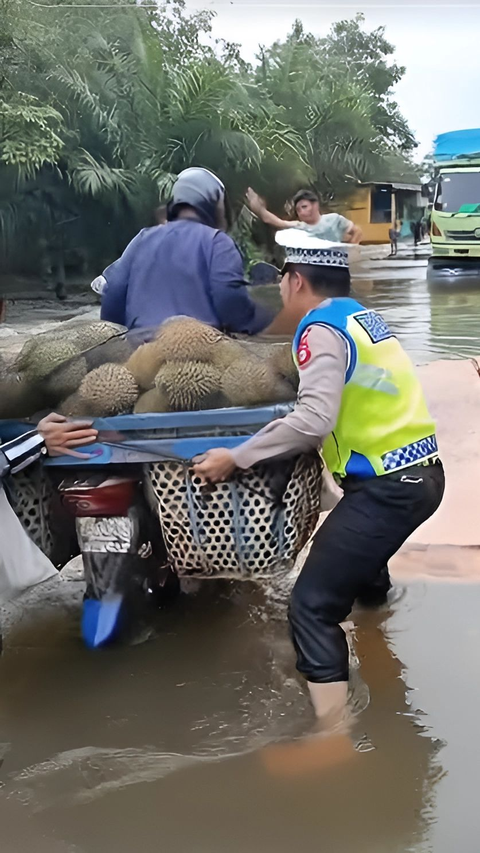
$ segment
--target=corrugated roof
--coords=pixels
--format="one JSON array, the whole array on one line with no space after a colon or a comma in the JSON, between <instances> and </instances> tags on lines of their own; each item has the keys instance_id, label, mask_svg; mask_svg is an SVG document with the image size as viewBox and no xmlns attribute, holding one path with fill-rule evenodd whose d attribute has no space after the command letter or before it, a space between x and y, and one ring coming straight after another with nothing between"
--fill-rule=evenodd
<instances>
[{"instance_id":1,"label":"corrugated roof","mask_svg":"<svg viewBox=\"0 0 480 853\"><path fill-rule=\"evenodd\" d=\"M398 181L370 181L361 183L362 186L389 186L395 189L416 191L420 191L422 186L420 182L417 184L397 182Z\"/></svg>"}]
</instances>

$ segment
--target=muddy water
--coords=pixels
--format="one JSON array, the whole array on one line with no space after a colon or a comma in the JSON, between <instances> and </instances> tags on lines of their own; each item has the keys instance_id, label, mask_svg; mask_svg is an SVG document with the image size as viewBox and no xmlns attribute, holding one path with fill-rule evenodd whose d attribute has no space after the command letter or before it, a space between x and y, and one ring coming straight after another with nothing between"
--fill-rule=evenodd
<instances>
[{"instance_id":1,"label":"muddy water","mask_svg":"<svg viewBox=\"0 0 480 853\"><path fill-rule=\"evenodd\" d=\"M420 265L402 270L404 277L396 278L395 273L383 267L373 267L372 272L355 277L352 282L353 296L366 306L380 311L410 354L415 364L420 365L442 358L463 358L480 354L480 288L456 287L430 287L426 281L426 266ZM254 294L261 301L271 306L280 307L279 287L271 285Z\"/></svg>"},{"instance_id":2,"label":"muddy water","mask_svg":"<svg viewBox=\"0 0 480 853\"><path fill-rule=\"evenodd\" d=\"M361 303L382 313L392 329L398 336L416 364L425 364L440 358L457 358L475 356L480 353L480 289L429 287L424 277L425 270L420 268L416 277L397 281L385 280L375 281L367 278L354 280L354 292Z\"/></svg>"},{"instance_id":3,"label":"muddy water","mask_svg":"<svg viewBox=\"0 0 480 853\"><path fill-rule=\"evenodd\" d=\"M362 668L354 667L352 685L356 722L350 739L309 740L313 720L302 685L296 677L284 618L288 587L260 591L224 584L187 596L140 632L138 644L93 653L83 649L77 634L82 584L75 576L49 583L2 614L6 644L0 664L0 828L2 853L154 853L289 853L298 847L331 853L452 853L478 853L480 769L478 672L480 664L480 583L447 581L447 569L434 580L410 581L389 612L374 614L356 611L357 654ZM449 332L442 311L442 332L433 333L432 304L422 281L363 284L363 300L380 307L420 361L434 357L433 341L455 340L451 353L461 345L477 353L474 324L475 294L464 311L456 293L443 305L464 318ZM414 335L408 318L424 317Z\"/></svg>"}]
</instances>

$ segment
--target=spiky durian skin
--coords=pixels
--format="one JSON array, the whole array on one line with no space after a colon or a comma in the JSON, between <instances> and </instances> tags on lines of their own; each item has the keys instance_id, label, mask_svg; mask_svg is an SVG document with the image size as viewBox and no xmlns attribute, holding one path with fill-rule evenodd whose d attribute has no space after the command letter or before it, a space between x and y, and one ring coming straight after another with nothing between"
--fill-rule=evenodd
<instances>
[{"instance_id":1,"label":"spiky durian skin","mask_svg":"<svg viewBox=\"0 0 480 853\"><path fill-rule=\"evenodd\" d=\"M79 396L84 400L90 415L98 417L104 417L127 413L132 411L139 395L139 388L132 374L122 365L111 363L106 363L88 373L81 383L79 390Z\"/></svg>"},{"instance_id":2,"label":"spiky durian skin","mask_svg":"<svg viewBox=\"0 0 480 853\"><path fill-rule=\"evenodd\" d=\"M20 374L24 376L28 382L41 381L47 377L60 365L68 361L78 354L76 345L62 336L58 341L50 340L42 340L24 359L21 352L17 365Z\"/></svg>"},{"instance_id":3,"label":"spiky durian skin","mask_svg":"<svg viewBox=\"0 0 480 853\"><path fill-rule=\"evenodd\" d=\"M69 396L62 402L58 408L59 413L67 417L80 417L87 416L91 414L88 410L87 402L83 399L77 391Z\"/></svg>"},{"instance_id":4,"label":"spiky durian skin","mask_svg":"<svg viewBox=\"0 0 480 853\"><path fill-rule=\"evenodd\" d=\"M155 380L156 386L167 398L172 411L193 411L202 408L203 401L220 391L221 374L219 370L212 365L198 361L192 361L180 362L173 361L165 363L160 369Z\"/></svg>"},{"instance_id":5,"label":"spiky durian skin","mask_svg":"<svg viewBox=\"0 0 480 853\"><path fill-rule=\"evenodd\" d=\"M158 351L157 341L153 341L141 345L130 357L125 365L132 374L140 388L145 391L152 389L155 385L155 378L162 363L162 359Z\"/></svg>"},{"instance_id":6,"label":"spiky durian skin","mask_svg":"<svg viewBox=\"0 0 480 853\"><path fill-rule=\"evenodd\" d=\"M149 413L163 413L171 411L167 396L156 387L141 394L136 403L134 409L134 413L142 414Z\"/></svg>"},{"instance_id":7,"label":"spiky durian skin","mask_svg":"<svg viewBox=\"0 0 480 853\"><path fill-rule=\"evenodd\" d=\"M236 361L245 357L245 351L241 343L225 336L219 339L211 348L211 363L223 371Z\"/></svg>"},{"instance_id":8,"label":"spiky durian skin","mask_svg":"<svg viewBox=\"0 0 480 853\"><path fill-rule=\"evenodd\" d=\"M79 352L86 350L101 344L116 336L121 334L127 331L126 327L106 321L94 321L92 322L81 322L77 324L73 324L69 328L71 339L78 347Z\"/></svg>"},{"instance_id":9,"label":"spiky durian skin","mask_svg":"<svg viewBox=\"0 0 480 853\"><path fill-rule=\"evenodd\" d=\"M271 352L269 356L269 361L277 372L289 382L295 390L298 388L299 380L298 370L294 362L290 344L285 344L271 344Z\"/></svg>"},{"instance_id":10,"label":"spiky durian skin","mask_svg":"<svg viewBox=\"0 0 480 853\"><path fill-rule=\"evenodd\" d=\"M223 336L218 330L206 324L192 318L178 317L169 320L160 326L156 339L157 345L157 350L161 363L169 361L175 362L186 361L209 362L212 356L212 347L218 342L222 340Z\"/></svg>"},{"instance_id":11,"label":"spiky durian skin","mask_svg":"<svg viewBox=\"0 0 480 853\"><path fill-rule=\"evenodd\" d=\"M247 357L232 364L225 372L222 377L221 389L232 406L251 406L291 400L294 396L292 389L286 382L277 376L271 366L257 358L251 358Z\"/></svg>"}]
</instances>

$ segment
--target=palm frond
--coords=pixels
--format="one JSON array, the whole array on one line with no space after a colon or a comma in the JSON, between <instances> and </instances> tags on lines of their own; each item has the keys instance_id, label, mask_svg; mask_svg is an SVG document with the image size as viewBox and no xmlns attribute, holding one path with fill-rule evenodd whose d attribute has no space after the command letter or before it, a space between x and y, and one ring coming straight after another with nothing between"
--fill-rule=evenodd
<instances>
[{"instance_id":1,"label":"palm frond","mask_svg":"<svg viewBox=\"0 0 480 853\"><path fill-rule=\"evenodd\" d=\"M97 161L88 151L80 148L80 154L76 162L71 164L71 180L76 191L84 195L89 195L94 198L100 198L104 195L116 193L128 197L132 194L137 180L135 174L125 169L112 167L106 163Z\"/></svg>"}]
</instances>

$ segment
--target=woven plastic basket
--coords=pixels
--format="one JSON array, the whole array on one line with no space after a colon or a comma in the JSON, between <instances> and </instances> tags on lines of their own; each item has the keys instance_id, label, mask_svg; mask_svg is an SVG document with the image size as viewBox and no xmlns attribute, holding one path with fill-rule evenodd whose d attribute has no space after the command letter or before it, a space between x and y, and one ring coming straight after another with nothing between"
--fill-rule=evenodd
<instances>
[{"instance_id":1,"label":"woven plastic basket","mask_svg":"<svg viewBox=\"0 0 480 853\"><path fill-rule=\"evenodd\" d=\"M316 527L320 512L320 495L321 461L316 453L274 465L258 465L253 470L238 472L230 482L204 487L198 478L194 478L187 463L177 462L152 463L146 466L145 481L148 485L150 501L157 507L167 549L174 569L179 576L210 577L249 580L271 577L290 570L302 548Z\"/></svg>"}]
</instances>

